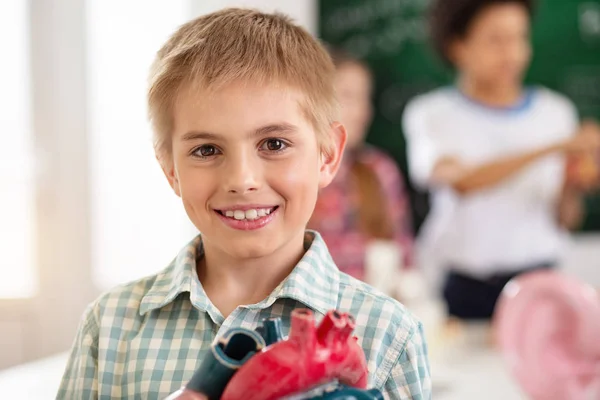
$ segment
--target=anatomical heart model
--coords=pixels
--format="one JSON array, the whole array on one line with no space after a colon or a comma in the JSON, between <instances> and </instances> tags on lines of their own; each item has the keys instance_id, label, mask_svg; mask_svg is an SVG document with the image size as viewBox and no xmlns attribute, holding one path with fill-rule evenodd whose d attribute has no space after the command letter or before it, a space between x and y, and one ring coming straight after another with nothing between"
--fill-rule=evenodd
<instances>
[{"instance_id":1,"label":"anatomical heart model","mask_svg":"<svg viewBox=\"0 0 600 400\"><path fill-rule=\"evenodd\" d=\"M290 333L288 338L282 337L279 319L269 319L255 331L238 328L229 331L213 345L209 354L186 387L170 396L167 400L197 399L220 400L298 400L321 399L358 400L378 400L384 398L378 389L366 390L368 374L364 352L352 335L355 326L353 318L347 314L330 311L317 327L312 312L307 309L297 309L292 312Z\"/></svg>"}]
</instances>

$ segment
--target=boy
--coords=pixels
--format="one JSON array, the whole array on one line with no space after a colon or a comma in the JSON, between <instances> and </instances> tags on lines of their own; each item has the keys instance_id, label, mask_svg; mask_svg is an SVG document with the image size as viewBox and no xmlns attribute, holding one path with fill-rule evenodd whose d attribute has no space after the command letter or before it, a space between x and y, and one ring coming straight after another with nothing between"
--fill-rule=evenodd
<instances>
[{"instance_id":1,"label":"boy","mask_svg":"<svg viewBox=\"0 0 600 400\"><path fill-rule=\"evenodd\" d=\"M401 305L337 270L319 233L304 230L315 205L318 190L330 182L337 171L347 135L337 116L333 86L334 68L325 50L304 30L285 17L241 9L228 9L198 18L182 26L161 49L152 68L148 99L150 116L156 136L156 155L172 188L181 199L189 217L202 234L185 247L168 268L158 274L112 290L93 303L86 312L74 345L58 398L164 398L187 382L215 339L234 326L254 329L266 317L281 317L285 335L289 329L290 313L294 308L309 307L321 316L330 308L351 313L356 319L356 334L365 351L370 372L370 384L383 390L390 399L430 399L431 383L422 327Z\"/></svg>"},{"instance_id":2,"label":"boy","mask_svg":"<svg viewBox=\"0 0 600 400\"><path fill-rule=\"evenodd\" d=\"M436 90L412 100L404 113L404 129L407 136L410 173L414 182L433 191L432 210L420 237L421 252L435 257L434 263L448 270L443 293L450 316L465 320L489 320L492 316L496 302L505 284L516 275L536 269L554 267L560 262L566 228L576 226L581 217L581 194L577 186L564 178L564 155L598 151L600 144L598 125L590 124L579 127L575 106L564 97L543 87L529 88L523 86L523 76L530 61L531 51L529 37L530 21L533 9L531 0L438 0L433 3L432 19L432 35L437 51L457 72L456 86Z\"/></svg>"}]
</instances>

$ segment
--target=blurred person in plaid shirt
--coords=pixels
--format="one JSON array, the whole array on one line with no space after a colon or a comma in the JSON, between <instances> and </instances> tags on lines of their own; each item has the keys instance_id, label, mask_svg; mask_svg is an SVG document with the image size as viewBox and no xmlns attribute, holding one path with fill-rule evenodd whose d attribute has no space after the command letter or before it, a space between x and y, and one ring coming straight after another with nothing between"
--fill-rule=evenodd
<instances>
[{"instance_id":1,"label":"blurred person in plaid shirt","mask_svg":"<svg viewBox=\"0 0 600 400\"><path fill-rule=\"evenodd\" d=\"M383 151L364 142L372 119L373 109L371 101L373 81L371 71L365 63L338 49L331 49L330 53L336 67L336 88L341 107L341 118L348 132L348 138L344 157L337 175L329 186L320 191L318 201L309 226L321 233L338 267L344 272L358 279L366 280L366 262L368 247L373 241L386 241L395 243L400 253L399 268L413 265L413 233L411 227L409 198L402 177L394 160Z\"/></svg>"}]
</instances>

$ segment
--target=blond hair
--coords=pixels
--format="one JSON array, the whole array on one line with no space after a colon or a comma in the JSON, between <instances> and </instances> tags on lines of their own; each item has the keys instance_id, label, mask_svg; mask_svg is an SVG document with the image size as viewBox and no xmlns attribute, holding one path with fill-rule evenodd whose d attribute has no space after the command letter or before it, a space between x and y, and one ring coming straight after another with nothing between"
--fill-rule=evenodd
<instances>
[{"instance_id":1,"label":"blond hair","mask_svg":"<svg viewBox=\"0 0 600 400\"><path fill-rule=\"evenodd\" d=\"M230 8L202 16L183 25L176 31L158 52L150 72L148 96L148 108L150 121L153 127L156 152L162 154L171 154L171 136L174 124L173 109L180 90L186 85L193 85L196 90L214 90L234 82L249 82L261 84L277 84L301 91L304 97L300 105L303 113L315 129L322 151L328 154L333 143L329 133L330 124L336 120L338 108L333 85L335 69L329 55L322 45L303 28L293 23L289 17L278 13L270 14L251 9Z\"/></svg>"}]
</instances>

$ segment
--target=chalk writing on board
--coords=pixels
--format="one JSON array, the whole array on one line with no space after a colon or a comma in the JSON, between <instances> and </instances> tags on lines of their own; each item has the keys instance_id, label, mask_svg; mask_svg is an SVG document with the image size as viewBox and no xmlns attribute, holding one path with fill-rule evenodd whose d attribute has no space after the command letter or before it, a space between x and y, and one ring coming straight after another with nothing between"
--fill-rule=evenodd
<instances>
[{"instance_id":1,"label":"chalk writing on board","mask_svg":"<svg viewBox=\"0 0 600 400\"><path fill-rule=\"evenodd\" d=\"M573 66L565 69L563 77L560 83L559 90L565 94L574 101L583 117L597 117L597 112L600 108L600 66Z\"/></svg>"},{"instance_id":2,"label":"chalk writing on board","mask_svg":"<svg viewBox=\"0 0 600 400\"><path fill-rule=\"evenodd\" d=\"M430 81L417 81L415 82L406 82L393 84L382 90L377 103L379 111L386 120L396 125L400 125L402 121L403 110L409 100L420 94L425 93L439 86L436 82Z\"/></svg>"},{"instance_id":3,"label":"chalk writing on board","mask_svg":"<svg viewBox=\"0 0 600 400\"><path fill-rule=\"evenodd\" d=\"M586 2L579 5L579 29L581 38L586 42L600 42L600 4L593 2Z\"/></svg>"},{"instance_id":4,"label":"chalk writing on board","mask_svg":"<svg viewBox=\"0 0 600 400\"><path fill-rule=\"evenodd\" d=\"M324 36L341 42L341 46L356 56L363 57L374 55L378 56L396 54L401 50L404 44L412 41L417 42L422 42L428 38L426 11L431 0L371 0L371 1L339 7L326 18L323 28Z\"/></svg>"}]
</instances>

